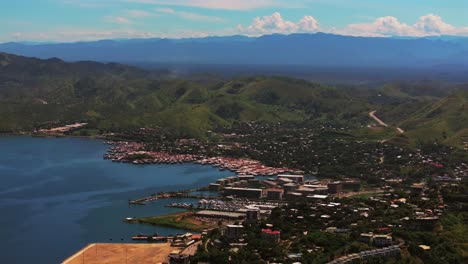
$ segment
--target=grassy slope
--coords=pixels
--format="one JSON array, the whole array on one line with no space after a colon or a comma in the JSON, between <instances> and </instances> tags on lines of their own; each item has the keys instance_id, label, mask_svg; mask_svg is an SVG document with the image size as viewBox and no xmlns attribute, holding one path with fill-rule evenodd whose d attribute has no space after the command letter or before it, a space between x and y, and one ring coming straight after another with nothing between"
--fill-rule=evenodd
<instances>
[{"instance_id":1,"label":"grassy slope","mask_svg":"<svg viewBox=\"0 0 468 264\"><path fill-rule=\"evenodd\" d=\"M462 145L463 142L468 141L468 91L458 91L440 100L421 109L412 115L406 120L401 123L401 126L409 130L408 134L410 137L425 141L437 140L441 142L450 143L454 145Z\"/></svg>"},{"instance_id":2,"label":"grassy slope","mask_svg":"<svg viewBox=\"0 0 468 264\"><path fill-rule=\"evenodd\" d=\"M165 72L148 72L124 65L89 62L67 63L57 59L41 60L0 53L0 132L30 130L39 123L50 121L71 121L86 120L92 124L91 128L97 129L160 126L176 133L202 138L214 125L228 125L233 122L254 120L271 122L288 121L322 121L346 124L370 122L367 113L371 110L378 109L378 115L387 123L401 126L414 143L418 140L429 141L435 139L458 146L467 139L467 127L466 92L458 92L440 99L455 88L438 88L437 84L424 82L419 84L395 83L389 84L378 90L337 89L290 78L274 77L260 77L240 78L228 81L200 77L197 81L167 79ZM391 130L373 131L365 129L354 132L370 139L381 139L395 136ZM47 105L42 104L40 100L47 101Z\"/></svg>"},{"instance_id":3,"label":"grassy slope","mask_svg":"<svg viewBox=\"0 0 468 264\"><path fill-rule=\"evenodd\" d=\"M57 59L47 60L40 60L3 54L0 58L3 63L0 72L0 117L0 131L30 130L36 124L48 121L86 120L96 128L120 128L150 126L160 126L176 133L183 133L192 136L201 136L215 125L227 125L235 121L249 121L253 120L270 122L330 119L339 121L352 122L358 118L364 119L367 105L344 91L289 78L269 77L243 78L225 82L219 82L215 80L201 81L176 80L165 78L163 74L149 73L135 68L113 64L102 64L91 62L66 63ZM42 104L40 100L47 101L47 105Z\"/></svg>"}]
</instances>

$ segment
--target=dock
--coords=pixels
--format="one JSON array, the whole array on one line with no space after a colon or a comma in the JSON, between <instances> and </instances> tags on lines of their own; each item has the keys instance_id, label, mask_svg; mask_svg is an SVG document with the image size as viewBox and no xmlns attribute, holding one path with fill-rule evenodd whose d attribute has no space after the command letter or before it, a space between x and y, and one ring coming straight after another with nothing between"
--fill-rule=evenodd
<instances>
[{"instance_id":1,"label":"dock","mask_svg":"<svg viewBox=\"0 0 468 264\"><path fill-rule=\"evenodd\" d=\"M186 190L178 192L163 192L138 199L133 200L129 200L129 204L136 205L144 205L148 202L150 202L158 199L177 198L182 198L203 199L222 199L222 197L220 196L208 196L201 194L191 194L194 192L207 190L207 188L198 188L200 189Z\"/></svg>"}]
</instances>

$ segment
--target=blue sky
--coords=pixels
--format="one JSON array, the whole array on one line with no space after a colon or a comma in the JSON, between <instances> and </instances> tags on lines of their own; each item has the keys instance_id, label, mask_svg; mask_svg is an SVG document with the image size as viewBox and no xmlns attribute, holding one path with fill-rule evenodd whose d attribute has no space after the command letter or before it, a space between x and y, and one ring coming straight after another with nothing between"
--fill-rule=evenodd
<instances>
[{"instance_id":1,"label":"blue sky","mask_svg":"<svg viewBox=\"0 0 468 264\"><path fill-rule=\"evenodd\" d=\"M468 35L468 1L463 0L279 0L17 0L13 1L1 1L0 6L2 11L0 33L0 42L15 41L73 41L120 38L165 37L173 38L239 34L253 36L275 33L302 33L325 32L338 34L362 36L419 36L442 35Z\"/></svg>"}]
</instances>

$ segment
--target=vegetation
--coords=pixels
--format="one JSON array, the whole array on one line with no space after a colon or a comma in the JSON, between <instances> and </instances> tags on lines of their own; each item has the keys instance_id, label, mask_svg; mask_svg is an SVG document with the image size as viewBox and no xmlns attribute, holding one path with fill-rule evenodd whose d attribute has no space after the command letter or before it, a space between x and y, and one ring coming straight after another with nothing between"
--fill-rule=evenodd
<instances>
[{"instance_id":1,"label":"vegetation","mask_svg":"<svg viewBox=\"0 0 468 264\"><path fill-rule=\"evenodd\" d=\"M194 221L190 216L193 214L187 213L178 213L161 216L151 217L140 218L136 220L137 222L155 225L164 226L182 229L189 230L197 231L201 231L205 229L211 227L198 221Z\"/></svg>"},{"instance_id":2,"label":"vegetation","mask_svg":"<svg viewBox=\"0 0 468 264\"><path fill-rule=\"evenodd\" d=\"M403 143L434 140L459 145L466 140L466 108L467 93L461 90L439 100L451 91L467 87L445 87L441 89L434 83L413 84L403 83L389 84L381 89L373 90L350 88L342 89L315 84L300 80L280 77L254 77L226 80L209 76L188 80L173 79L167 71L149 72L125 65L88 62L67 63L58 59L42 60L0 53L0 132L30 131L51 122L60 123L83 121L90 123L83 135L93 135L101 133L143 127L159 127L175 135L186 137L207 138L207 132L215 127L230 126L236 122L258 121L267 122L292 122L312 124L330 123L359 128L347 132L374 140L395 137L393 129L370 130L365 127L369 122L367 114L370 110L379 110L378 114L408 131L409 140L397 138L397 142Z\"/></svg>"}]
</instances>

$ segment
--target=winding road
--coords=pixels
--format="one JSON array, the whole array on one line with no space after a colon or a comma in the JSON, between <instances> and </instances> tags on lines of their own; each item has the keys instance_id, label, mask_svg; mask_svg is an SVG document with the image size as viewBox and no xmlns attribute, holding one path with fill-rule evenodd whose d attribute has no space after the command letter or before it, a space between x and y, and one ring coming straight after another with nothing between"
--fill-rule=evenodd
<instances>
[{"instance_id":1,"label":"winding road","mask_svg":"<svg viewBox=\"0 0 468 264\"><path fill-rule=\"evenodd\" d=\"M369 112L369 116L372 118L378 123L382 126L387 127L389 127L389 125L388 125L379 118L376 115L377 110L376 112L376 110ZM399 127L397 127L396 130L401 134L405 133L405 131Z\"/></svg>"}]
</instances>

